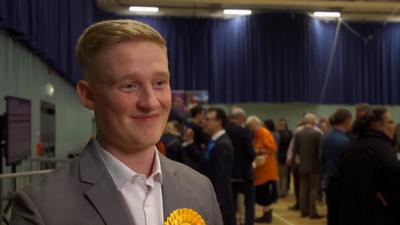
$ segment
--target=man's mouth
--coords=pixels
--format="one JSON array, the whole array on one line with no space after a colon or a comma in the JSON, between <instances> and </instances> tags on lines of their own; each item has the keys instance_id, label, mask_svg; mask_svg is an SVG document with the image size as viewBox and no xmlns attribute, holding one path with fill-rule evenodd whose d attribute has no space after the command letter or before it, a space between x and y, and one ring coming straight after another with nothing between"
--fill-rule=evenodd
<instances>
[{"instance_id":1,"label":"man's mouth","mask_svg":"<svg viewBox=\"0 0 400 225\"><path fill-rule=\"evenodd\" d=\"M132 118L137 120L148 121L156 119L159 117L159 114L150 114L150 115L134 116L132 116Z\"/></svg>"}]
</instances>

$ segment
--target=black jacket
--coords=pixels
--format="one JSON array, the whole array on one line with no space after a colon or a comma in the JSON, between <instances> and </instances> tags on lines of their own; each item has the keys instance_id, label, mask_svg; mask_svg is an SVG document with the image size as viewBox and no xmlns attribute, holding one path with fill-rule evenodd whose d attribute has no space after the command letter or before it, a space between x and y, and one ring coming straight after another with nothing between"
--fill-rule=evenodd
<instances>
[{"instance_id":1,"label":"black jacket","mask_svg":"<svg viewBox=\"0 0 400 225\"><path fill-rule=\"evenodd\" d=\"M278 154L278 163L282 165L285 164L286 164L287 154L288 149L292 138L292 133L289 129L289 131L278 131L279 135Z\"/></svg>"},{"instance_id":2,"label":"black jacket","mask_svg":"<svg viewBox=\"0 0 400 225\"><path fill-rule=\"evenodd\" d=\"M230 138L225 134L216 140L208 159L203 157L200 164L199 171L208 177L213 185L218 201L220 205L224 224L229 225L234 217L232 206L233 205L232 198L231 184L230 181L234 157L234 152L232 144Z\"/></svg>"},{"instance_id":3,"label":"black jacket","mask_svg":"<svg viewBox=\"0 0 400 225\"><path fill-rule=\"evenodd\" d=\"M231 175L234 159L234 151L232 143L230 139L226 133L216 140L213 149L210 154L208 159L205 158L206 151L201 151L194 142L183 149L193 163L197 165L196 169L201 173L208 177L213 185L215 191L217 196L218 201L221 206L230 206L231 202L231 187L230 183Z\"/></svg>"},{"instance_id":4,"label":"black jacket","mask_svg":"<svg viewBox=\"0 0 400 225\"><path fill-rule=\"evenodd\" d=\"M203 129L204 128L194 123L190 122L188 125L188 127L192 129L194 132L194 143L198 146L196 147L202 148L202 146L206 146L209 140L209 136L208 135L204 133Z\"/></svg>"},{"instance_id":5,"label":"black jacket","mask_svg":"<svg viewBox=\"0 0 400 225\"><path fill-rule=\"evenodd\" d=\"M232 177L233 181L252 181L254 178L253 172L252 163L255 157L255 153L252 144L252 134L250 130L246 128L241 127L233 123L228 123L225 128L227 134L231 140L233 145L234 151L234 156L235 154L232 172Z\"/></svg>"},{"instance_id":6,"label":"black jacket","mask_svg":"<svg viewBox=\"0 0 400 225\"><path fill-rule=\"evenodd\" d=\"M165 145L166 151L166 156L170 159L179 162L183 163L183 154L182 139L180 136L169 134L163 134L163 135L161 138L162 143Z\"/></svg>"},{"instance_id":7,"label":"black jacket","mask_svg":"<svg viewBox=\"0 0 400 225\"><path fill-rule=\"evenodd\" d=\"M341 161L339 165L340 175L342 184L341 209L341 216L340 220L342 225L374 225L378 224L383 225L391 225L400 224L399 215L399 207L400 203L398 195L400 188L400 164L390 139L380 132L369 130L358 136L356 140L343 152ZM381 193L388 205L384 206L381 200L377 199L377 193Z\"/></svg>"}]
</instances>

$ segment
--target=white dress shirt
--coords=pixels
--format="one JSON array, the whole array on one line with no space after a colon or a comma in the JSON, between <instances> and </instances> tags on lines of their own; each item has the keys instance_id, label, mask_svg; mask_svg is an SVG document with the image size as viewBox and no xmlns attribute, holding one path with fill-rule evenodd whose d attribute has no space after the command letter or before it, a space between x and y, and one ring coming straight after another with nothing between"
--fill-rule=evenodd
<instances>
[{"instance_id":1,"label":"white dress shirt","mask_svg":"<svg viewBox=\"0 0 400 225\"><path fill-rule=\"evenodd\" d=\"M143 174L139 174L129 168L106 150L99 144L97 140L93 140L100 156L104 162L108 171L110 174L118 190L122 195L124 199L129 212L130 212L133 224L140 225L162 225L164 216L163 213L162 188L161 190L162 177L160 161L157 149L153 148L156 152L151 175L147 177ZM110 207L112 207L112 203L110 201Z\"/></svg>"},{"instance_id":2,"label":"white dress shirt","mask_svg":"<svg viewBox=\"0 0 400 225\"><path fill-rule=\"evenodd\" d=\"M215 141L226 133L227 132L223 129L217 132L213 135L212 134L211 140Z\"/></svg>"},{"instance_id":3,"label":"white dress shirt","mask_svg":"<svg viewBox=\"0 0 400 225\"><path fill-rule=\"evenodd\" d=\"M226 133L226 131L227 130L223 129L217 132L213 135L212 134L211 140L214 141L215 141ZM193 143L194 141L192 140L190 141L186 141L182 143L182 146L185 147Z\"/></svg>"}]
</instances>

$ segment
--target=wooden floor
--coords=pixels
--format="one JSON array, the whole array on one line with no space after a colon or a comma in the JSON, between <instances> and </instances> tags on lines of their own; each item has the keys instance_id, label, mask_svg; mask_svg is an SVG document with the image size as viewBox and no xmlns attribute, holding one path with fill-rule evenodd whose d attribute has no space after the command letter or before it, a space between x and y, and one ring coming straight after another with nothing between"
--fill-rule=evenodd
<instances>
[{"instance_id":1,"label":"wooden floor","mask_svg":"<svg viewBox=\"0 0 400 225\"><path fill-rule=\"evenodd\" d=\"M294 201L294 196L291 192L286 198L280 198L277 203L272 206L273 210L273 219L271 225L326 225L327 223L326 217L327 213L325 204L317 201L317 208L319 214L325 217L321 219L317 219L301 218L300 216L300 212L296 211L288 210L288 207L293 205ZM256 218L262 215L261 207L256 205ZM262 223L254 223L257 225L262 225Z\"/></svg>"}]
</instances>

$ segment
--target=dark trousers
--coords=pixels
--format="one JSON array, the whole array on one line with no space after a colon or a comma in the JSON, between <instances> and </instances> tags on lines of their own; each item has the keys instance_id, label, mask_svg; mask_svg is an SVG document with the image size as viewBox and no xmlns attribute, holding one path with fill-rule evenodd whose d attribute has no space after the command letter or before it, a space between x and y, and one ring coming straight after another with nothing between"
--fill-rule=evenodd
<instances>
[{"instance_id":1,"label":"dark trousers","mask_svg":"<svg viewBox=\"0 0 400 225\"><path fill-rule=\"evenodd\" d=\"M237 197L239 193L243 193L244 194L245 204L245 224L248 225L253 225L254 223L255 209L255 194L253 183L253 181L244 181L242 182L232 182L233 204L234 213L233 214L235 217L235 222L234 224L236 225L237 200Z\"/></svg>"},{"instance_id":2,"label":"dark trousers","mask_svg":"<svg viewBox=\"0 0 400 225\"><path fill-rule=\"evenodd\" d=\"M222 215L223 223L225 225L236 225L235 218L233 214L233 210L231 206L229 205L220 205L221 215Z\"/></svg>"},{"instance_id":3,"label":"dark trousers","mask_svg":"<svg viewBox=\"0 0 400 225\"><path fill-rule=\"evenodd\" d=\"M317 173L300 173L300 206L301 214L304 215L311 215L309 216L317 215L316 202L320 180L320 175Z\"/></svg>"},{"instance_id":4,"label":"dark trousers","mask_svg":"<svg viewBox=\"0 0 400 225\"><path fill-rule=\"evenodd\" d=\"M299 205L299 201L300 185L300 184L299 166L295 165L291 167L291 171L293 175L294 188L295 196L295 205Z\"/></svg>"},{"instance_id":5,"label":"dark trousers","mask_svg":"<svg viewBox=\"0 0 400 225\"><path fill-rule=\"evenodd\" d=\"M326 197L328 213L327 220L327 224L330 225L338 225L339 223L339 219L340 213L339 208L340 210L340 196L341 198L340 191L340 181L338 178L334 178L330 177L329 180L328 186L326 190Z\"/></svg>"},{"instance_id":6,"label":"dark trousers","mask_svg":"<svg viewBox=\"0 0 400 225\"><path fill-rule=\"evenodd\" d=\"M279 197L284 197L286 196L288 191L287 187L288 167L286 164L280 164L278 165L279 175L279 186L278 184L279 192Z\"/></svg>"}]
</instances>

